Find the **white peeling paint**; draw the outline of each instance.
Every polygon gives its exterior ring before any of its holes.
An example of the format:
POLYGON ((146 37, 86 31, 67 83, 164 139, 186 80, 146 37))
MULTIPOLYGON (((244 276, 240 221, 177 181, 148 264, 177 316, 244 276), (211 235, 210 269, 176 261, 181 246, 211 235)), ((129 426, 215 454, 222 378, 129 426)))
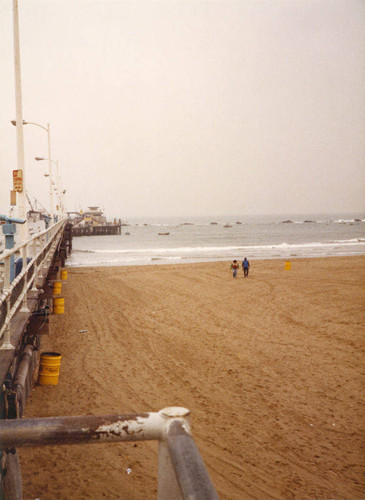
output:
POLYGON ((124 420, 122 421, 116 422, 112 424, 105 424, 98 427, 95 432, 97 433, 101 433, 109 435, 130 435, 139 433, 143 432, 144 428, 144 423, 133 420, 124 420))

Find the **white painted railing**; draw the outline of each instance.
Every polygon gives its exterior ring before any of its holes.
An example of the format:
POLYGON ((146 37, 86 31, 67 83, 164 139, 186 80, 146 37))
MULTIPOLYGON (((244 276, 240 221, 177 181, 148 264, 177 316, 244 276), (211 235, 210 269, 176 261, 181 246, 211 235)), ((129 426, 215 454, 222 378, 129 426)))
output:
POLYGON ((10 419, 0 421, 0 441, 2 448, 16 448, 26 446, 35 446, 130 441, 158 440, 159 444, 158 471, 158 500, 219 500, 219 499, 191 433, 189 418, 189 410, 178 407, 170 407, 157 412, 122 415, 61 417, 22 419, 10 419))
POLYGON ((21 312, 28 312, 27 301, 27 295, 32 286, 34 287, 39 277, 43 276, 42 272, 48 271, 55 251, 62 235, 65 223, 67 219, 63 219, 44 231, 15 246, 14 248, 6 250, 0 254, 0 349, 13 349, 10 339, 10 325, 11 321, 21 306, 21 312), (11 273, 12 257, 17 256, 22 257, 22 271, 11 281, 11 273), (32 259, 28 264, 28 258, 32 259))

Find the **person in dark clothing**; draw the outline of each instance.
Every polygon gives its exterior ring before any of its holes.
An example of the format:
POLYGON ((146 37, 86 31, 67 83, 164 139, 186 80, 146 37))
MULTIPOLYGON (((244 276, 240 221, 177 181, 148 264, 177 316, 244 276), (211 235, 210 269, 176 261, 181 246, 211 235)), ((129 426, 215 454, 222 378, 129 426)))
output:
POLYGON ((250 264, 246 257, 245 257, 242 263, 242 267, 244 272, 244 277, 248 277, 249 272, 250 264))

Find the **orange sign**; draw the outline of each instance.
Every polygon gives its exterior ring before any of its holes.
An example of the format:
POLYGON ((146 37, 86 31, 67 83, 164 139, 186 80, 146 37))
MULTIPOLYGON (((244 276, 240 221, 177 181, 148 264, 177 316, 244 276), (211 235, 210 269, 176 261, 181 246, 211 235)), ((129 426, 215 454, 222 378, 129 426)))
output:
POLYGON ((14 191, 21 192, 23 191, 23 171, 21 170, 13 170, 13 187, 14 191))

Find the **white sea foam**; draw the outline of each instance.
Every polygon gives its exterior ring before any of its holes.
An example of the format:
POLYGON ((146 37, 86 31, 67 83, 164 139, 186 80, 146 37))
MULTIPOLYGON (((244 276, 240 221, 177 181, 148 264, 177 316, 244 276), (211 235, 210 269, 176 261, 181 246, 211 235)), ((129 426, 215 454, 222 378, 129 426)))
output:
POLYGON ((68 264, 74 266, 137 265, 228 260, 245 256, 251 259, 266 259, 311 257, 345 255, 359 255, 365 253, 365 226, 360 222, 355 223, 355 217, 332 217, 337 221, 332 223, 324 216, 312 216, 305 217, 287 217, 275 222, 266 217, 247 220, 237 217, 194 219, 194 222, 187 221, 134 221, 130 226, 131 235, 83 237, 74 239, 74 249, 68 264), (157 227, 170 227, 170 236, 162 238, 158 235, 157 227), (281 223, 286 219, 293 220, 292 224, 281 223), (228 229, 222 229, 228 222, 232 227, 228 229), (317 223, 305 223, 306 219, 317 223), (242 220, 242 224, 235 223, 242 220))
POLYGON ((74 250, 81 253, 106 254, 104 255, 115 254, 127 255, 131 254, 142 255, 148 254, 153 256, 163 254, 177 254, 182 255, 192 253, 219 252, 226 252, 246 250, 275 249, 315 248, 318 247, 330 247, 334 245, 341 245, 345 246, 358 245, 365 245, 365 239, 357 238, 346 240, 336 240, 324 242, 292 243, 283 242, 275 245, 248 245, 226 246, 205 246, 175 247, 123 248, 107 249, 85 250, 74 250))

